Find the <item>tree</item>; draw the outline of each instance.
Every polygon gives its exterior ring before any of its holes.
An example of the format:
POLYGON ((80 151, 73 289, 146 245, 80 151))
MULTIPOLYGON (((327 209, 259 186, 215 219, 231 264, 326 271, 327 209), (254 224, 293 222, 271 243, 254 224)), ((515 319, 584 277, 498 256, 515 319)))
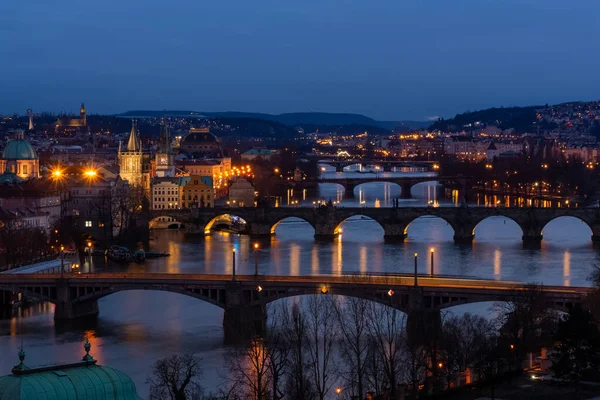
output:
POLYGON ((384 394, 376 391, 380 390, 389 390, 390 394, 390 399, 398 399, 398 384, 402 380, 403 368, 402 356, 406 343, 406 336, 404 331, 405 321, 404 314, 394 308, 377 304, 371 304, 371 309, 369 321, 369 333, 374 343, 374 351, 376 355, 370 356, 367 376, 370 384, 375 389, 377 394, 384 394), (379 382, 381 370, 383 377, 383 382, 379 382))
POLYGON ((308 298, 307 305, 308 310, 307 329, 308 340, 306 342, 308 351, 309 367, 309 372, 313 386, 317 394, 319 400, 324 400, 328 394, 333 385, 331 378, 334 346, 337 340, 337 329, 332 297, 329 295, 312 295, 308 298))
POLYGON ((588 311, 576 306, 571 309, 569 314, 559 322, 555 338, 558 343, 555 347, 554 361, 551 368, 557 378, 564 379, 576 384, 585 379, 598 379, 598 371, 600 367, 600 333, 593 315, 588 311))
POLYGON ((552 334, 555 330, 557 319, 556 313, 550 309, 542 287, 531 283, 523 290, 515 294, 511 302, 497 303, 495 307, 499 313, 498 322, 501 333, 514 349, 514 368, 519 369, 526 354, 546 345, 552 344, 552 334))
POLYGON ((148 377, 147 381, 150 385, 150 398, 160 400, 168 399, 175 400, 192 400, 201 399, 203 389, 199 382, 203 372, 201 366, 201 359, 191 354, 186 354, 182 356, 176 355, 163 359, 158 359, 154 365, 152 376, 148 377))
POLYGON ((341 356, 345 366, 342 372, 345 379, 349 382, 352 389, 352 394, 356 396, 360 399, 364 399, 366 390, 365 379, 369 354, 372 349, 371 340, 369 333, 368 319, 371 307, 367 300, 353 297, 348 297, 342 306, 338 300, 334 303, 341 339, 340 346, 341 356))
POLYGON ((306 353, 308 338, 308 326, 306 314, 300 309, 299 303, 294 303, 283 315, 282 325, 284 328, 285 342, 289 349, 287 364, 287 376, 285 386, 285 391, 289 399, 294 400, 301 400, 314 398, 314 393, 310 384, 310 379, 308 375, 308 357, 306 353))

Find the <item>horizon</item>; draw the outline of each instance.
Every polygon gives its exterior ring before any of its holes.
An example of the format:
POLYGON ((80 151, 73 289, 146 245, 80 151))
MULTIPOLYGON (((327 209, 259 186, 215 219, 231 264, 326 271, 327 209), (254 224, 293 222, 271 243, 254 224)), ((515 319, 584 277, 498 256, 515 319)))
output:
POLYGON ((502 2, 463 0, 458 4, 439 0, 414 4, 382 0, 376 4, 341 4, 337 2, 310 0, 295 5, 268 0, 250 4, 240 0, 204 4, 183 0, 174 5, 155 0, 122 2, 81 3, 69 0, 55 4, 40 0, 26 2, 11 1, 0 3, 1 54, 9 61, 0 65, 1 111, 8 114, 24 112, 28 108, 59 113, 76 109, 83 99, 91 113, 112 114, 131 109, 239 110, 275 114, 294 112, 358 113, 382 121, 412 120, 425 121, 439 116, 448 118, 468 110, 564 102, 597 97, 600 90, 597 72, 600 68, 600 57, 593 51, 600 29, 595 17, 600 11, 600 2, 588 0, 570 4, 557 0, 543 2, 508 0, 502 2))

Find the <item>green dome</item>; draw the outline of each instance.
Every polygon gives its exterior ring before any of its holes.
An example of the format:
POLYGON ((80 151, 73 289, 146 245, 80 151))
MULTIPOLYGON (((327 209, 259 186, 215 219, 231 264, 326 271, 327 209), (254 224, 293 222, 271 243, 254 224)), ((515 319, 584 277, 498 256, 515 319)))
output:
POLYGON ((4 150, 2 154, 2 159, 7 160, 37 160, 38 158, 37 154, 28 141, 24 139, 12 139, 7 145, 4 150))
POLYGON ((0 400, 19 400, 23 399, 32 400, 42 399, 47 400, 51 399, 60 400, 140 400, 133 382, 126 374, 113 368, 96 365, 66 365, 61 368, 52 367, 44 371, 41 367, 38 372, 30 372, 17 375, 11 375, 0 377, 0 400))

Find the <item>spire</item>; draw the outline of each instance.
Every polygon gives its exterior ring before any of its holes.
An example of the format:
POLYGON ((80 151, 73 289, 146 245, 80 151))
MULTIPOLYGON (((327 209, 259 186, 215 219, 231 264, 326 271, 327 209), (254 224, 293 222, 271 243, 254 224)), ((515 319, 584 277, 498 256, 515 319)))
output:
POLYGON ((170 142, 170 129, 167 121, 163 119, 161 122, 161 129, 159 143, 159 152, 162 154, 169 154, 171 153, 170 142))
POLYGON ((141 152, 141 141, 139 137, 137 126, 137 122, 136 120, 132 120, 132 127, 128 142, 127 149, 127 151, 132 152, 141 152))
POLYGON ((12 372, 14 374, 16 374, 25 370, 29 369, 29 368, 25 366, 24 361, 25 357, 25 353, 22 344, 19 352, 18 355, 20 362, 19 364, 13 367, 12 372))

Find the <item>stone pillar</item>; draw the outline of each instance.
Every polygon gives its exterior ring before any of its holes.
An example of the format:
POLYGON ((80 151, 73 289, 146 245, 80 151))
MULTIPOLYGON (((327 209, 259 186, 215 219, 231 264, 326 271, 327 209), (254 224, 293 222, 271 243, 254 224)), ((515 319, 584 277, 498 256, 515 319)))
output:
POLYGON ((523 228, 522 226, 523 232, 522 239, 525 245, 539 245, 541 242, 543 238, 543 233, 542 235, 541 229, 533 228, 535 227, 523 228))
POLYGON ((57 300, 55 305, 54 320, 64 320, 85 317, 98 316, 99 310, 97 300, 88 300, 84 302, 77 302, 72 300, 70 294, 71 290, 67 279, 59 279, 57 285, 57 300))
POLYGON ((256 238, 263 238, 271 236, 275 234, 271 232, 272 227, 270 223, 260 222, 248 222, 248 232, 251 237, 256 238))
POLYGON ((392 164, 390 163, 384 163, 383 166, 383 171, 386 172, 391 172, 392 170, 392 164))
POLYGON ((345 185, 344 186, 344 198, 351 199, 352 199, 355 197, 354 193, 355 185, 351 185, 347 184, 345 185))
POLYGON ((227 285, 226 292, 226 306, 223 321, 224 334, 226 343, 233 343, 251 339, 257 336, 263 337, 266 333, 266 328, 267 316, 264 304, 249 304, 251 299, 246 299, 240 282, 231 282, 227 285))
POLYGON ((465 225, 455 225, 451 227, 453 227, 454 231, 454 239, 455 243, 460 244, 469 244, 473 242, 474 236, 474 227, 469 226, 465 225))
POLYGON ((0 307, 7 307, 7 308, 12 306, 11 302, 12 294, 11 292, 7 291, 0 290, 0 307))
POLYGON ((405 240, 406 236, 405 232, 406 224, 395 224, 382 224, 384 231, 384 240, 387 242, 401 242, 405 240))
POLYGON ((344 166, 342 165, 338 165, 340 164, 336 165, 336 172, 344 172, 344 166))
POLYGON ((403 199, 408 199, 412 197, 411 190, 410 190, 413 185, 411 182, 403 182, 401 186, 401 195, 403 199))

